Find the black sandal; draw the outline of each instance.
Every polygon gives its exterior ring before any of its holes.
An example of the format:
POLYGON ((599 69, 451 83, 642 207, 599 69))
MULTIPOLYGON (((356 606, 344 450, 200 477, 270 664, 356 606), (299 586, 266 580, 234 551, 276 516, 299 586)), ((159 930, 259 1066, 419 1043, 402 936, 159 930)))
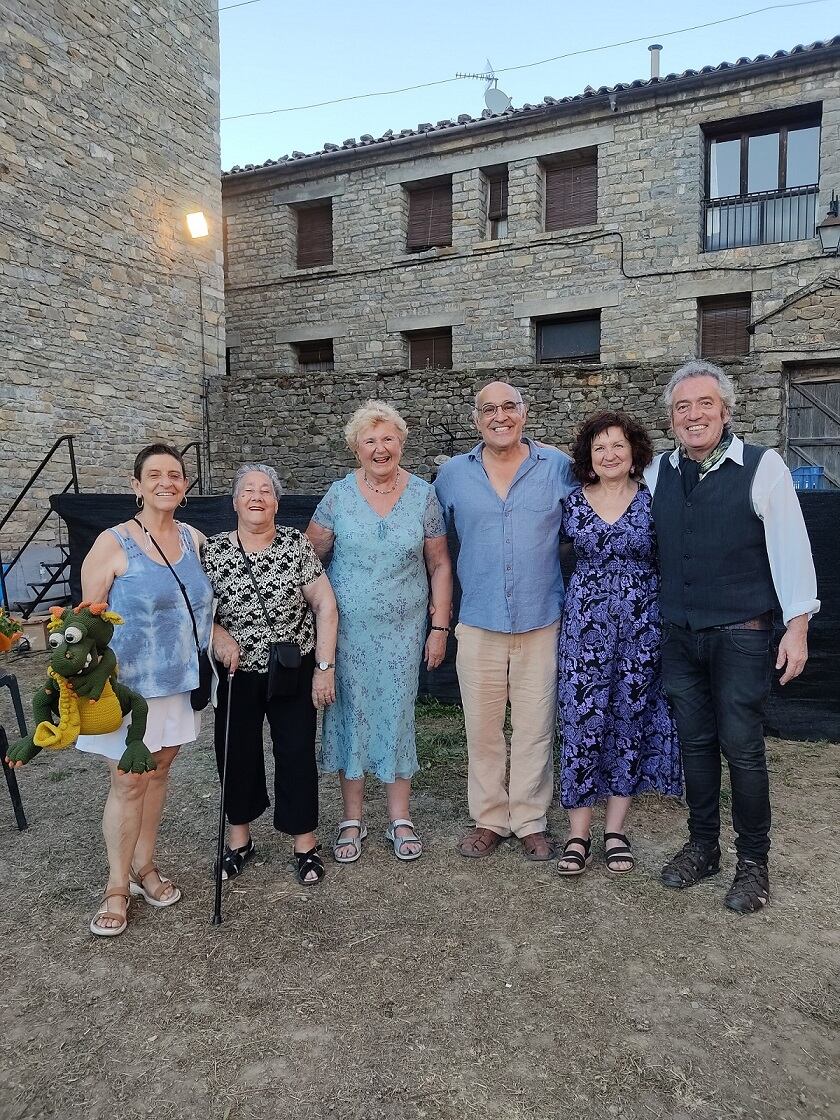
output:
MULTIPOLYGON (((253 838, 249 838, 248 843, 240 848, 232 848, 226 845, 222 859, 222 879, 227 880, 235 878, 242 872, 245 863, 255 855, 256 849, 253 838)), ((214 876, 215 874, 215 863, 214 865, 214 876)))
POLYGON ((591 858, 591 846, 592 840, 591 835, 586 839, 579 837, 571 837, 565 844, 557 868, 558 875, 570 877, 583 874, 591 858), (569 850, 571 845, 579 845, 585 850, 583 855, 576 851, 569 850), (563 861, 572 862, 574 866, 566 869, 560 865, 563 861))
POLYGON ((297 865, 294 872, 297 880, 302 886, 311 886, 321 882, 325 874, 325 868, 319 853, 321 849, 321 845, 317 845, 306 853, 292 852, 297 865), (306 875, 314 870, 316 878, 307 880, 306 875))
POLYGON ((632 872, 635 866, 635 859, 631 851, 629 838, 625 835, 614 832, 604 832, 605 860, 608 872, 614 875, 626 874, 632 872), (607 840, 620 840, 623 846, 617 846, 610 849, 606 849, 607 840), (630 867, 614 867, 614 863, 629 863, 630 867))

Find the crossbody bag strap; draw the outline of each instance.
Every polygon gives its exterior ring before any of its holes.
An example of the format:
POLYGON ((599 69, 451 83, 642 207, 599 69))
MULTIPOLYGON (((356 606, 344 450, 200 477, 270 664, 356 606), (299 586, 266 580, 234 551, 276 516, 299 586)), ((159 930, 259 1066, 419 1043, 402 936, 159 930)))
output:
POLYGON ((237 530, 235 535, 240 553, 261 606, 269 633, 273 635, 274 630, 265 603, 264 598, 254 575, 252 564, 245 551, 237 530))
POLYGON ((199 654, 201 653, 201 648, 198 637, 196 620, 189 599, 185 586, 177 574, 161 548, 144 524, 136 517, 131 518, 144 532, 158 552, 173 576, 182 594, 190 616, 196 649, 199 654))

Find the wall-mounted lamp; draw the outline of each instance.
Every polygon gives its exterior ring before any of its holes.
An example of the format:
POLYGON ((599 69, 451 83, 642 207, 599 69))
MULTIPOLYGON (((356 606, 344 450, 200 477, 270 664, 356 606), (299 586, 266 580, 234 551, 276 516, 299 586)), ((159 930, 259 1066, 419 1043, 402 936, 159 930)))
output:
POLYGON ((833 192, 827 215, 817 227, 817 232, 820 239, 823 253, 840 255, 840 203, 833 192))
POLYGON ((192 238, 199 238, 207 236, 209 232, 207 221, 205 216, 202 211, 186 214, 186 220, 189 231, 192 238))

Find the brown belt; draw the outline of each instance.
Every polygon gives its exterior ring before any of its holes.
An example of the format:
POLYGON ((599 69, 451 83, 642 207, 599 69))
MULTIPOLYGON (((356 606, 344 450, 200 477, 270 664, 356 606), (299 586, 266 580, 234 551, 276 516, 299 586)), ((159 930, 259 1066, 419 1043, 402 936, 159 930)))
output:
POLYGON ((764 631, 772 629, 772 611, 769 611, 750 619, 736 623, 719 626, 712 628, 718 630, 739 630, 743 629, 764 631))

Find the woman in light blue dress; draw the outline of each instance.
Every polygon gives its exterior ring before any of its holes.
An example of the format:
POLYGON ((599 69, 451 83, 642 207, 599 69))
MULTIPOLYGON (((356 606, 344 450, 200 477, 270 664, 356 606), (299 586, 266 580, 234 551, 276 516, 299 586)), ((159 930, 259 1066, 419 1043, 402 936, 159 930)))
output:
POLYGON ((360 467, 332 485, 316 510, 306 532, 321 560, 333 553, 327 571, 340 610, 336 664, 336 703, 323 714, 321 769, 340 774, 344 811, 333 848, 337 862, 348 863, 359 859, 367 832, 363 814, 365 774, 372 774, 386 785, 389 821, 386 835, 398 859, 413 860, 422 854, 422 845, 409 816, 411 779, 417 769, 414 712, 421 655, 431 670, 443 661, 450 621, 452 577, 442 512, 431 485, 399 466, 408 427, 397 411, 381 401, 368 401, 349 421, 345 430, 346 442, 359 460, 360 467))

